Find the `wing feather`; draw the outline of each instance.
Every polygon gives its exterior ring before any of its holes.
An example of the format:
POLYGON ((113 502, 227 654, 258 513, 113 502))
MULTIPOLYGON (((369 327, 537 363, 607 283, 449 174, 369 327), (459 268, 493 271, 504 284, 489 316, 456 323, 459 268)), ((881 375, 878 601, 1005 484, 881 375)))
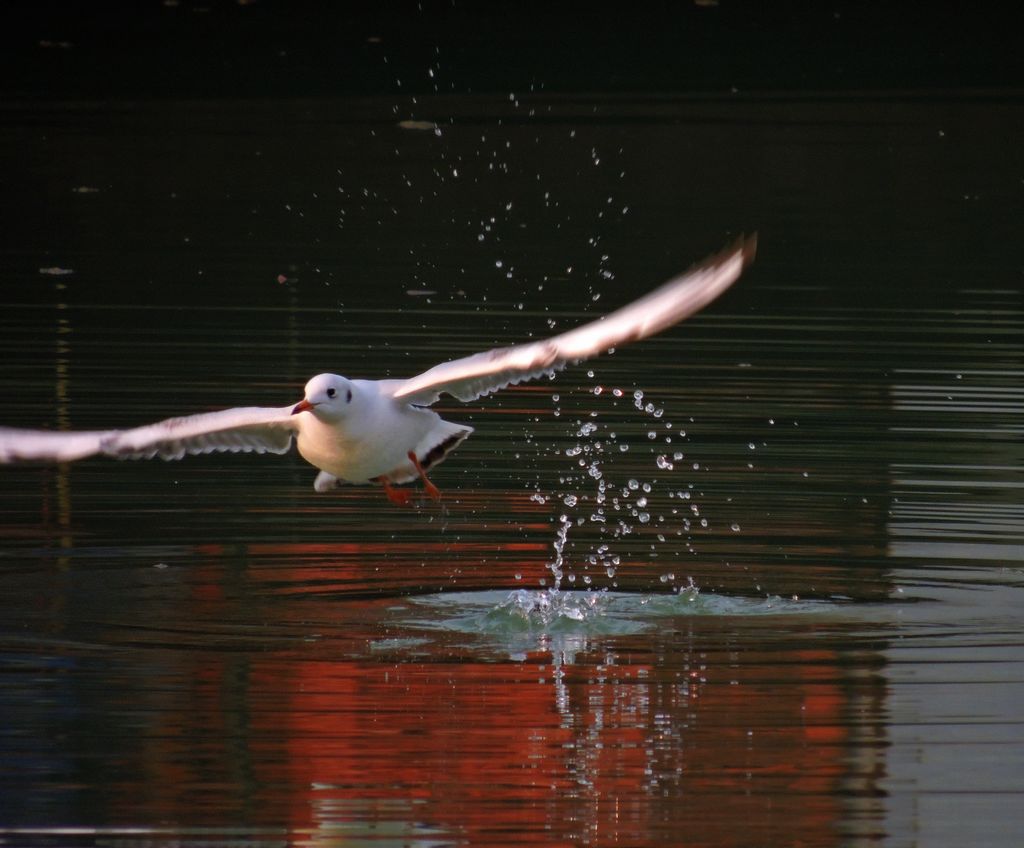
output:
POLYGON ((753 259, 756 251, 756 235, 739 239, 733 246, 713 256, 645 296, 602 318, 545 340, 485 352, 440 364, 413 378, 386 382, 394 398, 418 405, 429 405, 437 401, 443 392, 463 401, 470 401, 499 389, 561 370, 568 364, 596 356, 612 348, 656 334, 700 310, 730 287, 753 259))
POLYGON ((227 452, 285 453, 290 448, 297 423, 289 408, 242 407, 170 419, 132 429, 118 430, 69 432, 0 428, 0 463, 20 461, 69 461, 97 454, 134 459, 148 458, 179 459, 188 454, 227 452))

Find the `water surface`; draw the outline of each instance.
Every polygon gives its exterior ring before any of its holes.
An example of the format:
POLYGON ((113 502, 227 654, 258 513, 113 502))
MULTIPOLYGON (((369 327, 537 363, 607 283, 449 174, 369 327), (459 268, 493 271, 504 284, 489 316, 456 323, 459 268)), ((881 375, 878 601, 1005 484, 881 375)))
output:
POLYGON ((1024 309, 1017 228, 1024 174, 1019 97, 975 97, 485 98, 311 100, 4 107, 0 122, 7 205, 19 213, 0 240, 0 411, 4 425, 87 428, 130 425, 195 410, 297 401, 306 377, 325 370, 370 377, 411 375, 447 357, 542 335, 623 303, 747 230, 760 231, 759 262, 722 301, 679 329, 561 375, 464 406, 445 400, 441 412, 477 431, 433 476, 446 498, 398 510, 370 486, 318 497, 299 457, 197 457, 181 463, 88 461, 65 467, 5 467, 0 478, 0 763, 0 839, 9 844, 243 844, 1016 845, 1024 780, 1022 645, 1024 309))

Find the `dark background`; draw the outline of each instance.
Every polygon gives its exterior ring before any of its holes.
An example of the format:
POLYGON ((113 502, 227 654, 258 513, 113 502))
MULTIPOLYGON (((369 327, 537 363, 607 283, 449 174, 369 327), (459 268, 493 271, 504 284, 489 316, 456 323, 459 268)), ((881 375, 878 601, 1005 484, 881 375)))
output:
POLYGON ((150 0, 136 3, 26 2, 6 4, 0 16, 0 98, 233 97, 403 93, 566 91, 726 92, 730 91, 995 88, 1019 85, 1023 74, 1014 4, 947 4, 831 2, 688 2, 620 4, 610 11, 599 4, 421 2, 381 3, 285 2, 281 0, 150 0), (425 74, 429 64, 442 68, 435 81, 425 74))

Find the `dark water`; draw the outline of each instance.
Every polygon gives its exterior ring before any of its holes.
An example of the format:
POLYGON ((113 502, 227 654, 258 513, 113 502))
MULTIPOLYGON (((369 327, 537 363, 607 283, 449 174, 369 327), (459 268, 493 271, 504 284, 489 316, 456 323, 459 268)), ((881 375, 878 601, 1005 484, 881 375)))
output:
POLYGON ((0 421, 7 425, 86 428, 131 425, 189 411, 298 401, 305 378, 323 370, 368 377, 412 375, 441 359, 550 332, 622 303, 745 231, 760 231, 759 261, 730 294, 683 328, 547 380, 444 412, 478 430, 434 475, 446 499, 399 510, 369 487, 316 496, 312 469, 293 457, 198 457, 178 464, 87 461, 68 467, 5 467, 0 475, 0 844, 446 845, 450 844, 1017 845, 1024 821, 1024 612, 1024 310, 1020 225, 1024 186, 1024 110, 1019 96, 682 98, 463 98, 20 105, 0 111, 0 149, 7 220, 0 241, 0 421))

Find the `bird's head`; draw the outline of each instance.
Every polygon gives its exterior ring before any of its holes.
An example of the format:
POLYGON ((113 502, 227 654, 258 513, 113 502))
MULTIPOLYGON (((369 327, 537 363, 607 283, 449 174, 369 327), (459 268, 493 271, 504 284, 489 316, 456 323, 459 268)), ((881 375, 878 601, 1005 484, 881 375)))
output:
POLYGON ((339 420, 347 415, 350 410, 354 395, 354 388, 352 382, 343 377, 333 374, 320 374, 310 379, 305 386, 304 397, 292 410, 292 414, 310 411, 320 419, 331 421, 339 420))

